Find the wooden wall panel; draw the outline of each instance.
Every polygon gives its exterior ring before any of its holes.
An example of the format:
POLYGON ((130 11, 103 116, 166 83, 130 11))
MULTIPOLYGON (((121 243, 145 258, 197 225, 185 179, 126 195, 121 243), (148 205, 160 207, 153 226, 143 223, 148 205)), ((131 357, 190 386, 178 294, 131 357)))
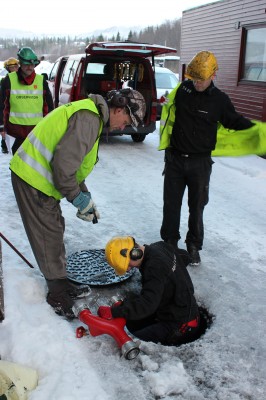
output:
POLYGON ((265 0, 223 0, 198 7, 183 12, 182 19, 181 45, 180 76, 182 76, 182 64, 187 64, 198 51, 205 50, 212 51, 218 59, 219 69, 215 83, 218 87, 229 95, 237 111, 249 118, 265 121, 266 112, 265 108, 266 104, 266 83, 255 83, 238 81, 241 43, 242 26, 261 23, 266 23, 266 4, 265 0))

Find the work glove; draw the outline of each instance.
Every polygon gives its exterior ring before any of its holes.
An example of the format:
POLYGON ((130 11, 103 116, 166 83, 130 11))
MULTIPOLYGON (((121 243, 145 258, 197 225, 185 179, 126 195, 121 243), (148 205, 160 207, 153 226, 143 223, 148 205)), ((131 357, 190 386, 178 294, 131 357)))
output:
POLYGON ((81 219, 85 221, 90 222, 97 223, 100 216, 95 204, 92 199, 91 196, 90 192, 81 192, 73 199, 72 203, 78 210, 76 216, 81 219))
POLYGON ((98 316, 100 316, 100 317, 105 319, 110 320, 113 318, 111 310, 111 307, 109 306, 100 306, 98 309, 98 316))

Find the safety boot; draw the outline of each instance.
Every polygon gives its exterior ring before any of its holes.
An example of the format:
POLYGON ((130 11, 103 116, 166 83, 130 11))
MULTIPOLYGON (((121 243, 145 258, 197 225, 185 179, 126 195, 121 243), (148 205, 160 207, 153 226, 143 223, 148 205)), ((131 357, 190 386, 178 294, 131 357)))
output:
POLYGON ((191 244, 187 244, 187 250, 190 256, 191 260, 189 264, 193 266, 197 266, 200 265, 201 261, 201 260, 200 256, 199 251, 195 245, 190 243, 191 244))

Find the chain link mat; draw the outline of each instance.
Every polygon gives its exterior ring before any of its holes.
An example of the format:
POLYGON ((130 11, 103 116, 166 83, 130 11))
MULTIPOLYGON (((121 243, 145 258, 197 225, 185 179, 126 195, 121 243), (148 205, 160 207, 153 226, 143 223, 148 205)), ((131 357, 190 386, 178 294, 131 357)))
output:
POLYGON ((93 286, 100 286, 111 285, 119 283, 131 277, 136 269, 132 269, 124 275, 120 276, 116 275, 113 268, 109 266, 105 258, 105 251, 102 249, 98 250, 92 249, 94 250, 85 250, 74 253, 67 258, 67 264, 66 269, 68 278, 73 281, 78 283, 87 284, 93 286))

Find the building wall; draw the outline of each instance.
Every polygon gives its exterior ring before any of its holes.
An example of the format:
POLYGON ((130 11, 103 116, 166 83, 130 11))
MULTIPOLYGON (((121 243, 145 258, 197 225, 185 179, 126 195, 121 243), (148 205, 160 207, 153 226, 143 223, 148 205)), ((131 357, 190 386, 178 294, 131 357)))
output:
POLYGON ((222 0, 217 2, 191 9, 183 12, 182 18, 180 76, 182 76, 185 66, 198 51, 205 50, 211 51, 216 55, 219 66, 219 70, 215 79, 216 86, 227 93, 230 97, 237 111, 249 118, 266 121, 266 82, 244 82, 238 81, 239 71, 242 26, 249 24, 266 23, 266 0, 222 0))

